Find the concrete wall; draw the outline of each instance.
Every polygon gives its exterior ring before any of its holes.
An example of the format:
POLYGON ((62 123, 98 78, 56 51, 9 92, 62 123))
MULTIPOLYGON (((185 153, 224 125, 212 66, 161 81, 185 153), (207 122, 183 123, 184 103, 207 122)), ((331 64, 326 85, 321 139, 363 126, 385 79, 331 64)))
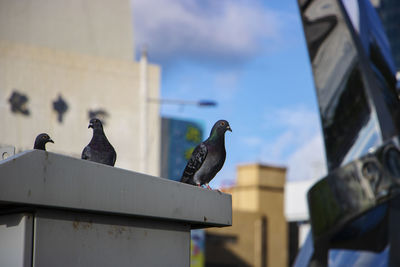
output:
POLYGON ((287 266, 287 226, 286 219, 284 215, 284 189, 286 172, 285 168, 274 167, 257 164, 238 166, 238 175, 237 186, 233 188, 232 194, 234 210, 249 211, 256 207, 255 211, 266 216, 268 222, 267 241, 267 266, 287 266))
MULTIPOLYGON (((89 142, 92 135, 92 130, 87 128, 89 119, 88 110, 101 108, 107 111, 109 115, 106 120, 105 131, 106 135, 117 151, 117 159, 116 166, 133 170, 141 171, 140 166, 141 157, 139 151, 141 136, 138 130, 140 123, 138 114, 143 101, 139 96, 139 64, 133 62, 112 60, 98 57, 87 56, 11 43, 0 42, 0 111, 2 115, 0 119, 0 125, 7 125, 0 133, 0 144, 16 145, 17 150, 31 149, 37 133, 48 132, 56 143, 47 145, 49 151, 64 153, 74 156, 79 157, 85 145, 89 142), (11 112, 8 100, 14 90, 24 94, 29 98, 27 106, 31 112, 28 116, 11 112), (60 94, 69 106, 62 123, 57 121, 57 114, 52 105, 60 94)), ((148 150, 153 152, 148 154, 148 173, 156 175, 159 173, 159 150, 160 122, 157 105, 149 106, 153 111, 148 113, 148 150)), ((158 97, 159 93, 160 72, 157 66, 147 65, 149 96, 158 97)))
POLYGON ((224 247, 231 253, 240 258, 244 262, 232 266, 258 266, 279 267, 288 265, 288 232, 286 219, 284 215, 284 188, 286 172, 286 168, 275 167, 256 164, 239 166, 236 186, 224 191, 232 194, 233 224, 232 228, 222 229, 213 229, 207 230, 207 233, 214 234, 219 234, 225 236, 236 236, 236 242, 227 243, 224 247), (261 226, 264 221, 265 226, 261 226), (263 246, 263 239, 265 243, 263 246))
POLYGON ((268 256, 265 252, 261 250, 266 248, 266 239, 265 230, 267 232, 268 224, 264 216, 253 212, 237 211, 233 211, 233 224, 231 227, 221 228, 215 228, 207 229, 206 236, 206 266, 226 266, 245 267, 249 266, 258 267, 264 267, 268 256))
POLYGON ((131 61, 134 59, 133 24, 129 0, 67 0, 0 0, 0 40, 4 40, 36 46, 58 49, 71 52, 131 61))
POLYGON ((88 111, 101 109, 109 113, 105 118, 105 133, 117 152, 116 166, 159 176, 160 162, 160 127, 159 104, 148 103, 146 97, 158 98, 160 87, 160 67, 147 63, 146 57, 141 63, 133 61, 133 37, 131 12, 129 0, 106 1, 82 0, 65 1, 61 0, 16 1, 10 0, 0 0, 0 113, 0 125, 4 125, 0 134, 0 145, 14 145, 19 151, 33 148, 34 139, 38 133, 47 132, 56 143, 47 145, 47 150, 79 157, 91 138, 92 130, 87 128, 89 120, 88 111), (29 115, 11 112, 9 99, 14 91, 29 97, 25 106, 31 111, 29 115), (52 105, 60 95, 69 106, 61 123, 57 120, 58 114, 52 105), (145 88, 148 94, 142 94, 145 88))

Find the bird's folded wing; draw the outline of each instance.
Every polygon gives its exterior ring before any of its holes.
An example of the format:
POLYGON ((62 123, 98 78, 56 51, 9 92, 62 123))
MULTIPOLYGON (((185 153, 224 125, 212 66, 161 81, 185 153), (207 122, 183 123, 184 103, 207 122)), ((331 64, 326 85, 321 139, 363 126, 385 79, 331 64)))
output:
POLYGON ((91 156, 91 148, 88 146, 86 146, 82 152, 81 159, 89 159, 91 156))
POLYGON ((116 157, 117 157, 115 150, 113 148, 112 159, 112 166, 114 166, 116 161, 116 157))
POLYGON ((190 158, 184 171, 181 180, 181 182, 188 183, 189 180, 192 179, 197 170, 199 170, 205 160, 206 157, 208 152, 206 145, 202 143, 196 147, 192 153, 191 158, 190 158))

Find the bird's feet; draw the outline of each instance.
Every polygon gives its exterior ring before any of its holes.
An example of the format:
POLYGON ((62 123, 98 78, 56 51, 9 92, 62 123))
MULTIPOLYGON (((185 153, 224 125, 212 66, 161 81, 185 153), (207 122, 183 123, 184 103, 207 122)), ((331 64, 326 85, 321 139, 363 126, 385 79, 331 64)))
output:
POLYGON ((207 189, 211 190, 216 191, 221 194, 222 193, 219 189, 215 189, 215 190, 210 187, 208 183, 205 184, 205 185, 207 189))

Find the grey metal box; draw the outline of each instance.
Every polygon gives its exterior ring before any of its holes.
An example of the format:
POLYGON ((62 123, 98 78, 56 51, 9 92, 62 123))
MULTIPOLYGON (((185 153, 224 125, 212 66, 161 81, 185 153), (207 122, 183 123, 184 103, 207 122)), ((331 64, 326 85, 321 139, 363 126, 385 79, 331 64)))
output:
POLYGON ((231 196, 163 179, 77 159, 43 151, 28 151, 7 159, 0 162, 0 266, 190 266, 190 229, 217 226, 229 226, 232 222, 231 196))

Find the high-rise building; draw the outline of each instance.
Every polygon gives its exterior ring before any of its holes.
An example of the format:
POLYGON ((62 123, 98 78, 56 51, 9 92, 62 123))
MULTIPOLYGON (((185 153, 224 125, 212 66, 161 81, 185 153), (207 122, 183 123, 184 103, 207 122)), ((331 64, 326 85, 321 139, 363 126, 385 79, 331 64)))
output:
POLYGON ((167 178, 171 180, 179 181, 182 175, 184 169, 194 149, 203 140, 204 130, 203 124, 197 121, 162 117, 161 136, 161 159, 160 157, 161 165, 161 177, 167 178))
POLYGON ((48 150, 79 157, 83 148, 90 140, 92 133, 87 127, 90 117, 96 116, 104 120, 105 133, 117 152, 116 166, 159 176, 160 162, 159 158, 161 123, 158 104, 148 102, 148 98, 158 98, 160 87, 160 67, 147 63, 147 56, 144 52, 139 63, 134 61, 134 44, 131 6, 129 0, 101 1, 27 0, 16 1, 10 0, 0 0, 0 114, 0 124, 3 128, 0 132, 0 145, 14 145, 17 151, 32 149, 35 136, 43 131, 48 133, 56 143, 47 146, 48 150))
POLYGON ((371 2, 376 8, 381 19, 389 41, 397 70, 397 79, 400 80, 400 19, 400 2, 397 0, 371 0, 371 2))

